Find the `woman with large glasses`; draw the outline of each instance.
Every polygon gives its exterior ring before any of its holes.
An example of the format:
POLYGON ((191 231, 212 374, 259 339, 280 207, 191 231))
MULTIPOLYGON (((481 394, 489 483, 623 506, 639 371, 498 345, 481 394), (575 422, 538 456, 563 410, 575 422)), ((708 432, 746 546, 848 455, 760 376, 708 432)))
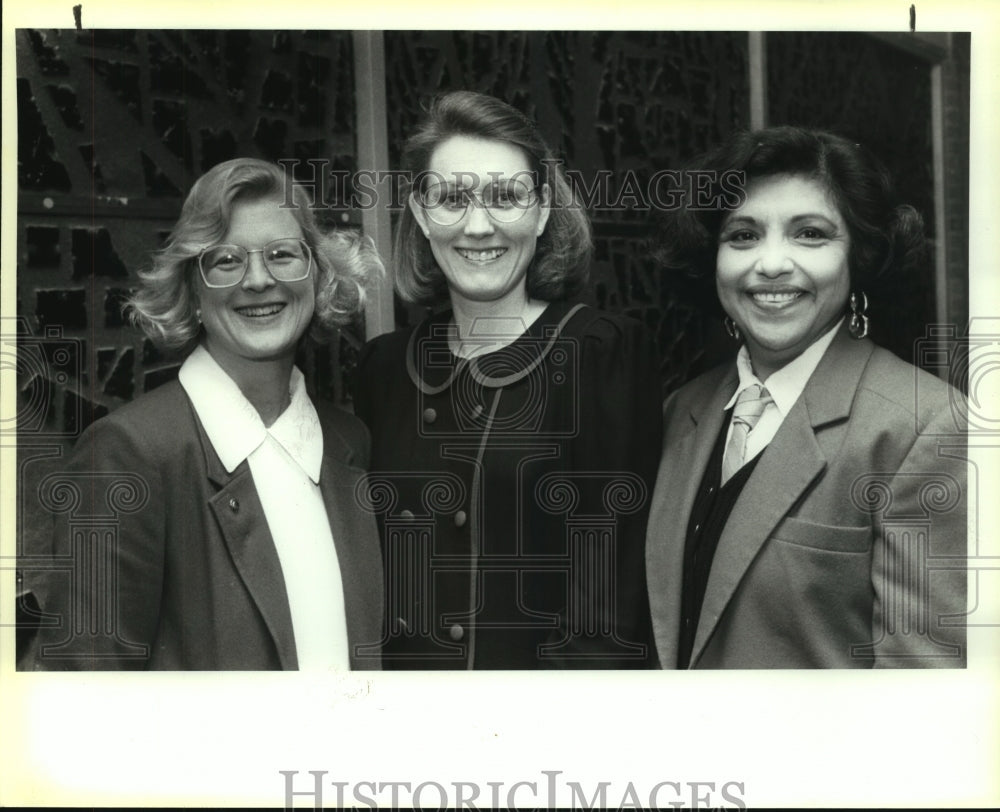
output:
POLYGON ((396 233, 396 289, 403 298, 438 310, 416 328, 378 337, 362 352, 355 407, 374 436, 368 507, 379 516, 386 573, 386 618, 382 667, 428 669, 627 668, 648 666, 651 649, 648 603, 644 584, 643 539, 648 501, 659 456, 661 424, 658 368, 651 338, 640 323, 570 301, 586 284, 592 250, 589 222, 556 159, 525 115, 493 97, 460 91, 438 98, 405 146, 401 165, 413 184, 396 233))
POLYGON ((318 669, 379 668, 377 645, 381 624, 381 567, 375 521, 356 506, 355 489, 367 464, 369 441, 365 427, 353 416, 311 401, 294 356, 307 331, 317 339, 350 320, 363 304, 366 276, 383 270, 370 242, 342 232, 320 233, 304 191, 277 166, 254 159, 235 159, 214 167, 192 186, 179 220, 130 303, 134 322, 160 347, 186 356, 176 382, 168 383, 89 426, 49 498, 56 510, 55 556, 65 569, 52 571, 42 587, 42 607, 61 622, 39 636, 34 658, 37 667, 49 669, 318 669), (115 515, 107 537, 81 536, 73 515, 115 515))

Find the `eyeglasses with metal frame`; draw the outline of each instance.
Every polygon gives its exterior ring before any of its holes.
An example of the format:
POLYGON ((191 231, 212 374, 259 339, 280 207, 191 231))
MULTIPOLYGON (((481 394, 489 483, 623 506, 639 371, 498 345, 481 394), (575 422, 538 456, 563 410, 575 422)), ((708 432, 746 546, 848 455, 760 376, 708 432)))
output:
POLYGON ((270 241, 259 249, 250 249, 234 244, 223 244, 204 249, 198 256, 199 270, 206 287, 218 289, 236 286, 244 280, 249 266, 249 258, 251 254, 259 253, 266 269, 276 281, 285 282, 302 281, 310 276, 312 264, 312 250, 303 238, 283 238, 270 241))

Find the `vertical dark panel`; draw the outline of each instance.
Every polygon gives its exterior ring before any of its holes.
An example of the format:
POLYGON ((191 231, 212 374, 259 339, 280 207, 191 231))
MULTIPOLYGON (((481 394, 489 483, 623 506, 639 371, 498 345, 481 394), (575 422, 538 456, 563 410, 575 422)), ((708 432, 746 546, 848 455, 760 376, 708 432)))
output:
MULTIPOLYGON (((901 200, 914 206, 922 214, 928 236, 935 238, 930 63, 870 35, 859 33, 767 33, 767 88, 770 125, 786 124, 827 129, 865 145, 883 160, 896 181, 901 200)), ((931 254, 916 278, 902 280, 891 298, 884 296, 872 302, 872 331, 876 341, 906 360, 913 360, 913 341, 924 335, 925 325, 936 322, 934 270, 931 254)))
POLYGON ((967 32, 950 34, 950 55, 942 64, 944 163, 945 235, 947 248, 946 269, 947 291, 947 321, 957 326, 959 335, 964 331, 969 315, 969 199, 970 85, 971 34, 967 32))

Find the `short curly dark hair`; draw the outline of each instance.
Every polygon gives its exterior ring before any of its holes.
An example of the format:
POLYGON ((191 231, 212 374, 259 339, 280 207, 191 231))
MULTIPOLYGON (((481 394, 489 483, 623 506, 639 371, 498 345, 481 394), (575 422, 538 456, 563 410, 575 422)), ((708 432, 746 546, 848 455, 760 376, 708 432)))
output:
MULTIPOLYGON (((520 148, 527 156, 531 173, 550 188, 550 215, 544 231, 538 239, 535 253, 527 272, 527 291, 532 298, 548 301, 562 300, 580 291, 587 282, 593 249, 590 223, 585 210, 568 181, 560 161, 542 138, 533 122, 518 110, 494 97, 469 91, 455 91, 435 97, 416 131, 405 142, 401 160, 402 177, 412 180, 426 179, 433 151, 442 143, 454 136, 468 136, 504 142, 520 148)), ((395 237, 394 263, 396 289, 405 301, 432 306, 448 300, 446 278, 434 259, 429 244, 409 207, 403 206, 395 237)), ((407 185, 404 190, 408 195, 413 187, 407 185)))
MULTIPOLYGON (((804 175, 821 181, 847 224, 850 240, 848 263, 853 288, 877 295, 901 274, 909 274, 926 260, 927 248, 921 215, 911 206, 898 204, 889 172, 878 158, 860 144, 826 131, 789 126, 780 126, 753 131, 737 131, 718 147, 690 162, 689 169, 713 180, 710 188, 704 189, 705 199, 734 202, 733 173, 740 174, 739 204, 745 200, 745 185, 757 178, 785 174, 804 175)), ((719 233, 726 215, 736 206, 720 205, 709 208, 686 206, 659 213, 651 252, 669 275, 668 284, 680 298, 717 314, 722 312, 714 286, 719 233)))

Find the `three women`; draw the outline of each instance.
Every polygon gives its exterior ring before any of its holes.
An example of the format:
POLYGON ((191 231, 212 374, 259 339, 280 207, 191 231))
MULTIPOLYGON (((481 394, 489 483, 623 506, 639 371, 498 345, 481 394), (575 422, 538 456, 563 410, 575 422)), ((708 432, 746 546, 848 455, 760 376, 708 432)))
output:
MULTIPOLYGON (((214 168, 193 187, 177 227, 133 304, 139 323, 160 344, 189 352, 179 379, 90 427, 65 473, 128 472, 145 504, 125 513, 108 550, 111 592, 87 596, 86 587, 51 589, 44 605, 76 626, 41 640, 42 667, 268 668, 378 666, 406 668, 643 667, 658 661, 664 667, 839 667, 957 665, 964 663, 964 571, 932 571, 932 560, 960 559, 965 549, 963 455, 939 449, 938 435, 955 436, 956 392, 870 343, 866 302, 876 280, 908 267, 923 247, 918 215, 894 204, 885 171, 858 146, 827 134, 785 127, 735 136, 698 167, 746 173, 745 199, 734 211, 675 211, 668 223, 661 259, 721 307, 741 348, 735 364, 709 373, 670 396, 660 419, 658 370, 650 340, 640 324, 572 303, 586 279, 591 247, 588 223, 551 152, 528 120, 498 99, 455 92, 438 100, 404 150, 403 167, 415 180, 396 235, 396 285, 406 299, 430 306, 448 305, 415 328, 373 340, 362 356, 355 406, 373 436, 348 415, 314 408, 294 367, 295 350, 308 328, 338 324, 361 306, 364 276, 378 269, 370 248, 341 236, 321 237, 298 190, 293 208, 282 207, 285 175, 265 163, 241 159, 214 168), (81 634, 80 615, 98 604, 114 622, 109 632, 81 634), (377 515, 384 561, 380 564, 372 514, 377 515)), ((68 561, 79 548, 63 510, 55 551, 68 561)))

